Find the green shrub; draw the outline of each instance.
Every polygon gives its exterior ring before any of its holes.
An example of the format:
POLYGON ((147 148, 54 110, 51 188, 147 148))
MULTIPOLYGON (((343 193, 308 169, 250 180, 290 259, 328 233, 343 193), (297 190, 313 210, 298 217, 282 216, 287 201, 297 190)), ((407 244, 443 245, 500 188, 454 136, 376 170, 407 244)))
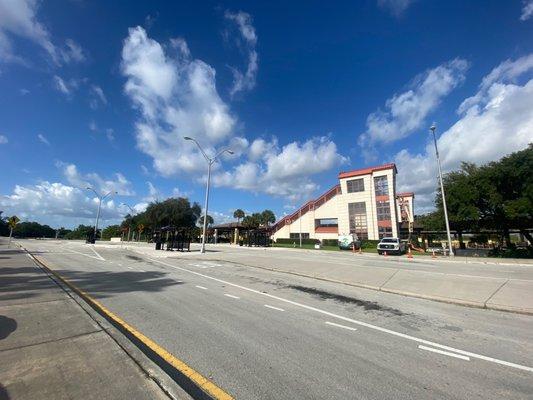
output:
POLYGON ((338 240, 336 239, 324 239, 320 242, 322 242, 322 246, 338 246, 338 240))
MULTIPOLYGON (((299 238, 292 239, 290 238, 278 238, 275 243, 282 244, 291 244, 295 243, 297 246, 300 243, 299 238)), ((302 244, 313 244, 313 245, 320 242, 318 239, 314 239, 308 238, 310 239, 302 239, 302 244)))
POLYGON ((509 249, 504 250, 496 249, 492 249, 488 254, 489 257, 510 258, 533 258, 533 247, 527 247, 529 248, 509 249))
POLYGON ((361 248, 364 249, 372 248, 374 249, 376 248, 378 243, 379 243, 379 240, 362 240, 361 248))

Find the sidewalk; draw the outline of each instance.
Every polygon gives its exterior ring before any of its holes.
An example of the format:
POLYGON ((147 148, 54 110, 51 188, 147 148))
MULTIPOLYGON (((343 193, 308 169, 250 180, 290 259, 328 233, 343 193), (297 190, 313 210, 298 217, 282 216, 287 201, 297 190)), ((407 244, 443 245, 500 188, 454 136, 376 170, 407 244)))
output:
POLYGON ((13 247, 8 249, 4 242, 0 245, 0 399, 30 400, 47 399, 169 399, 163 391, 130 357, 113 339, 68 293, 63 290, 28 257, 25 252, 13 247))
POLYGON ((410 262, 404 257, 390 257, 386 260, 383 256, 350 255, 323 251, 284 249, 252 249, 224 246, 209 246, 207 254, 201 255, 198 251, 187 253, 156 251, 151 246, 132 245, 124 247, 151 257, 169 257, 181 259, 200 259, 227 262, 334 282, 386 292, 475 307, 514 312, 533 315, 533 281, 530 277, 533 271, 531 264, 521 267, 516 264, 508 267, 502 263, 500 270, 491 272, 496 266, 487 266, 487 272, 481 264, 467 263, 461 264, 459 260, 450 262, 434 260, 426 257, 422 257, 410 262))

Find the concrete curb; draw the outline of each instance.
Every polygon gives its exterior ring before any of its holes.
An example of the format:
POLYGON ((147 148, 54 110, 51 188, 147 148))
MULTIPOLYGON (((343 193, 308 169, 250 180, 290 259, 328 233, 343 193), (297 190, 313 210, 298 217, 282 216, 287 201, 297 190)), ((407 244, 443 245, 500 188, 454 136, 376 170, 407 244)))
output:
MULTIPOLYGON (((72 283, 49 267, 45 263, 40 257, 36 257, 29 251, 21 245, 17 243, 21 249, 25 251, 35 263, 39 266, 48 274, 54 277, 56 281, 65 286, 79 297, 128 339, 143 353, 194 399, 205 400, 232 400, 233 397, 221 389, 212 382, 162 348, 150 339, 108 310, 102 305, 72 283)), ((155 383, 170 397, 169 391, 154 379, 155 383)), ((145 373, 153 379, 149 372, 143 369, 145 373)), ((134 360, 140 368, 144 368, 141 364, 134 360)))
POLYGON ((431 295, 425 295, 411 292, 392 289, 388 289, 383 287, 388 283, 389 279, 380 286, 374 286, 349 282, 300 273, 273 268, 249 265, 237 262, 218 259, 211 259, 211 261, 230 263, 237 265, 265 270, 320 280, 321 281, 344 284, 350 286, 378 291, 410 297, 425 299, 439 302, 489 310, 502 311, 525 315, 533 315, 533 311, 526 309, 501 305, 495 305, 487 304, 498 291, 506 284, 508 280, 503 284, 488 298, 484 301, 480 302, 474 302, 451 298, 431 295))

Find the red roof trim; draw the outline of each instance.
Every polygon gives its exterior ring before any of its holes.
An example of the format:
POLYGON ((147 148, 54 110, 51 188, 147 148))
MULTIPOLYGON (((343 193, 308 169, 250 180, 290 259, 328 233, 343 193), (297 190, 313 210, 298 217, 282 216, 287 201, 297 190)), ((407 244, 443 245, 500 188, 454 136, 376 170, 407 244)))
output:
POLYGON ((340 179, 358 176, 363 175, 371 174, 378 171, 390 169, 394 169, 395 172, 397 172, 396 165, 393 163, 389 163, 387 164, 361 169, 344 172, 340 172, 338 177, 340 179))
POLYGON ((398 198, 399 197, 413 197, 414 199, 415 195, 414 192, 405 192, 403 193, 397 193, 396 197, 398 198))
POLYGON ((310 207, 314 205, 324 198, 325 198, 335 192, 335 195, 340 192, 340 184, 333 187, 324 193, 314 200, 311 200, 307 202, 296 211, 292 214, 284 217, 278 221, 273 225, 274 231, 276 231, 279 225, 283 226, 286 221, 291 221, 291 223, 299 217, 301 211, 301 215, 304 215, 308 211, 310 207))

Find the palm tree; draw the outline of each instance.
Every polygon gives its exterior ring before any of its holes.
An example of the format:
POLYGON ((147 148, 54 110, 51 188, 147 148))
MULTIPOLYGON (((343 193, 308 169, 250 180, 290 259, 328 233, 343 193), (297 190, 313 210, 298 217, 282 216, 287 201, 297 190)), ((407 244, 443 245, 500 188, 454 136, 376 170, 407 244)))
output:
POLYGON ((261 214, 261 221, 264 225, 269 226, 270 223, 274 223, 276 220, 275 215, 271 210, 265 209, 261 214))
POLYGON ((245 217, 245 213, 242 209, 238 209, 234 211, 233 217, 236 218, 237 218, 239 224, 241 218, 243 218, 245 217))
MULTIPOLYGON (((209 226, 213 224, 214 223, 214 219, 209 215, 207 215, 207 225, 209 226)), ((198 220, 198 224, 201 226, 203 226, 204 220, 204 215, 200 216, 198 220)))

